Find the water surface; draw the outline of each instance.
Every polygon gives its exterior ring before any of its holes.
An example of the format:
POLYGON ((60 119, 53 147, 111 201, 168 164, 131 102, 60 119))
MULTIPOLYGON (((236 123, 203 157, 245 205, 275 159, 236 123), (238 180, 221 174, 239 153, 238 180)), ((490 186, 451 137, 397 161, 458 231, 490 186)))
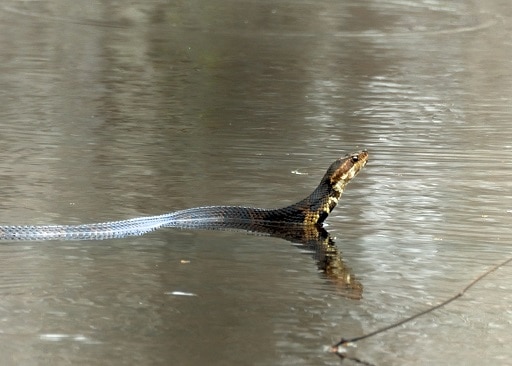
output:
MULTIPOLYGON (((79 3, 56 1, 5 1, 0 8, 0 107, 0 178, 2 185, 2 224, 85 223, 156 214, 189 207, 214 204, 238 204, 265 207, 285 206, 304 197, 317 185, 326 168, 338 156, 364 147, 370 149, 370 163, 349 187, 327 223, 342 260, 362 286, 362 299, 354 299, 320 272, 311 252, 282 239, 234 232, 163 230, 141 237, 98 242, 15 242, 1 244, 0 358, 3 364, 30 365, 34 364, 339 365, 339 359, 325 350, 341 337, 354 337, 397 321, 450 297, 488 268, 511 255, 512 175, 512 49, 509 6, 505 1, 444 3, 433 1, 286 2, 246 1, 183 3, 155 1, 122 5, 109 2, 79 3)), ((510 327, 512 322, 511 267, 504 267, 485 279, 455 303, 390 332, 362 341, 348 354, 377 365, 400 364, 504 364, 512 357, 510 327)))

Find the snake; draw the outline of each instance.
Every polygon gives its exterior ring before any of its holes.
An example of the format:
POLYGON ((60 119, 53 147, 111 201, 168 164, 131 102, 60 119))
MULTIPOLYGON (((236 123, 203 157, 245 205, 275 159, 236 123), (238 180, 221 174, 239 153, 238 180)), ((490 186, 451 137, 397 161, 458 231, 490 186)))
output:
POLYGON ((0 225, 0 240, 96 240, 122 238, 132 236, 139 236, 161 228, 170 227, 186 229, 246 229, 251 226, 253 231, 277 231, 291 227, 298 228, 312 226, 321 226, 325 220, 337 204, 347 185, 360 171, 366 164, 369 158, 367 149, 345 155, 337 159, 332 163, 316 188, 310 195, 296 203, 282 208, 271 209, 237 206, 210 206, 196 207, 153 216, 145 216, 122 220, 97 223, 71 225, 0 225))

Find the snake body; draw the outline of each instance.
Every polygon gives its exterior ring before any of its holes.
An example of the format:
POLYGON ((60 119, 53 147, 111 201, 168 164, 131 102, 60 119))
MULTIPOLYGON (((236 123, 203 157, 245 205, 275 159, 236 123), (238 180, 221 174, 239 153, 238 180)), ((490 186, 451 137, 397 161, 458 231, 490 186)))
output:
POLYGON ((309 196, 294 204, 286 207, 275 209, 268 209, 234 206, 215 206, 197 207, 154 216, 133 218, 125 220, 77 225, 0 225, 0 240, 96 240, 118 238, 141 235, 163 227, 219 229, 224 228, 237 228, 246 229, 250 226, 262 228, 270 228, 295 227, 315 225, 321 225, 338 202, 346 186, 366 164, 368 159, 368 152, 364 150, 355 153, 349 154, 333 162, 317 187, 309 196))

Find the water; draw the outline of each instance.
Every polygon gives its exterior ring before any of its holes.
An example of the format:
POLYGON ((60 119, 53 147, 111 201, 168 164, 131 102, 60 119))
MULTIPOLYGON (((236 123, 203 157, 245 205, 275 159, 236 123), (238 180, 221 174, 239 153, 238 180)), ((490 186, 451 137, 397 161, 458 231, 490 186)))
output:
MULTIPOLYGON (((330 163, 341 154, 367 147, 371 153, 369 165, 350 185, 327 226, 350 273, 362 286, 362 299, 354 299, 321 273, 311 254, 285 240, 233 232, 161 230, 139 238, 97 242, 17 242, 1 244, 0 356, 3 365, 78 364, 339 365, 339 359, 324 349, 342 337, 349 338, 398 321, 454 295, 486 269, 511 255, 512 175, 512 72, 511 13, 507 2, 497 1, 449 4, 433 1, 285 2, 145 2, 122 5, 110 2, 4 1, 0 10, 0 85, 0 177, 2 188, 1 222, 7 224, 84 223, 127 218, 210 204, 240 204, 264 207, 284 206, 305 197, 316 185, 330 163)), ((454 303, 399 328, 358 343, 348 354, 377 365, 402 364, 506 364, 512 355, 509 345, 512 317, 511 266, 496 271, 454 303)))

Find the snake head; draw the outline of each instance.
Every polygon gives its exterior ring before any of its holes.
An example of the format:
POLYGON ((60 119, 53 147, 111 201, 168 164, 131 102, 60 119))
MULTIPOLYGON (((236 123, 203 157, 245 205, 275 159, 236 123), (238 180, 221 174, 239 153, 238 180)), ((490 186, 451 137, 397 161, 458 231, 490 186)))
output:
POLYGON ((342 192, 346 184, 357 175, 362 168, 367 164, 369 154, 367 150, 365 149, 357 152, 349 154, 337 160, 331 165, 326 174, 326 178, 328 178, 331 186, 337 191, 342 192))

